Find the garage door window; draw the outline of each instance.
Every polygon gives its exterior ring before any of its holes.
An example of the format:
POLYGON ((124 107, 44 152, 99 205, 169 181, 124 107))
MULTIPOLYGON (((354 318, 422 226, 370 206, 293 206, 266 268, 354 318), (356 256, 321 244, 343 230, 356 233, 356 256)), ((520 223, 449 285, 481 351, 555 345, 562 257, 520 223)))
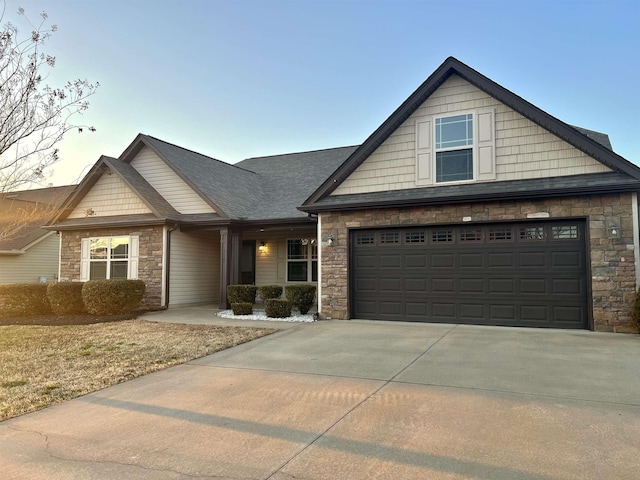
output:
POLYGON ((536 226, 532 227, 520 227, 520 240, 544 240, 544 227, 540 226, 536 226))
POLYGON ((489 228, 489 241, 494 242, 507 241, 511 241, 513 238, 512 229, 507 227, 500 227, 498 228, 489 228))
POLYGON ((558 226, 552 226, 552 239, 578 239, 578 225, 560 225, 558 226))

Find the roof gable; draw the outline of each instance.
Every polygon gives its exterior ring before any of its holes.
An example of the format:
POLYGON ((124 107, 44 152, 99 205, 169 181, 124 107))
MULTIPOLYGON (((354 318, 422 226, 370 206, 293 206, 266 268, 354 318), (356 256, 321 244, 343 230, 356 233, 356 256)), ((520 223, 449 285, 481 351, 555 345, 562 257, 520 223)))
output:
POLYGON ((453 75, 457 75, 523 116, 611 169, 625 174, 635 179, 640 179, 640 169, 605 146, 602 137, 595 138, 585 130, 573 127, 552 116, 484 76, 453 57, 449 57, 418 89, 411 94, 395 112, 375 131, 365 141, 304 203, 303 208, 311 205, 331 194, 387 139, 446 81, 453 75))

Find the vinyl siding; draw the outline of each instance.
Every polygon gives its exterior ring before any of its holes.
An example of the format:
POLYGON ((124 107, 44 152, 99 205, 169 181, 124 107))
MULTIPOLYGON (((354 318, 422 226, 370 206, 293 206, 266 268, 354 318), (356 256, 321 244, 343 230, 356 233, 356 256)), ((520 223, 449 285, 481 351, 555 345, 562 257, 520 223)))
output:
POLYGON ((220 240, 218 232, 186 232, 176 231, 171 233, 171 241, 169 306, 196 304, 219 303, 220 297, 220 240))
POLYGON ((170 204, 180 213, 186 214, 207 213, 215 213, 214 209, 206 202, 181 178, 159 157, 148 147, 144 146, 132 161, 131 164, 149 183, 170 204))
MULTIPOLYGON (((331 195, 349 194, 416 188, 415 129, 416 120, 436 115, 487 108, 495 108, 496 150, 496 179, 490 181, 502 181, 606 172, 610 169, 547 131, 461 78, 453 75, 437 90, 338 187, 331 195)), ((436 184, 424 188, 434 188, 436 184)))
POLYGON ((267 247, 265 252, 256 251, 256 285, 260 286, 265 285, 279 285, 283 286, 287 285, 286 279, 287 259, 287 239, 302 238, 316 238, 317 233, 315 229, 307 231, 284 232, 275 234, 270 232, 268 236, 259 237, 246 234, 243 238, 246 240, 256 240, 258 245, 260 241, 265 241, 267 247))
POLYGON ((43 276, 47 278, 49 282, 55 281, 58 274, 59 242, 59 238, 53 231, 45 239, 31 246, 24 254, 15 256, 0 255, 0 283, 35 283, 39 281, 39 277, 43 276))
POLYGON ((102 217, 107 216, 143 214, 152 212, 146 205, 116 174, 104 173, 97 181, 91 189, 82 199, 69 216, 68 218, 83 218, 87 216, 87 212, 90 208, 94 213, 94 216, 102 217))

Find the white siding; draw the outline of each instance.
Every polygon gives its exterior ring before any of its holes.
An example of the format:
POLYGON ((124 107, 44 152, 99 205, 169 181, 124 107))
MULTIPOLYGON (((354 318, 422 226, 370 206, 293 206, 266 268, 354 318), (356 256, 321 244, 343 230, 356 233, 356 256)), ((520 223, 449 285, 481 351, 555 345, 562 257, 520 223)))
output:
POLYGON ((179 212, 185 214, 208 213, 214 213, 214 209, 206 202, 160 158, 148 147, 144 146, 132 161, 131 164, 153 187, 159 194, 163 197, 179 212))
POLYGON ((53 231, 45 239, 34 245, 23 254, 16 256, 0 255, 0 283, 35 283, 39 281, 39 277, 46 277, 49 282, 54 281, 58 274, 59 244, 60 239, 53 231))
POLYGON ((416 188, 416 160, 415 125, 417 120, 424 121, 436 115, 491 107, 495 109, 496 144, 496 181, 501 181, 605 172, 610 171, 607 167, 547 131, 461 78, 454 75, 446 81, 388 138, 331 194, 336 195, 416 188))
POLYGON ((169 307, 181 305, 215 303, 219 303, 220 299, 220 238, 218 232, 187 232, 175 231, 171 233, 169 307))
POLYGON ((105 216, 128 215, 152 213, 146 205, 116 174, 104 173, 97 181, 88 193, 82 199, 69 216, 68 218, 83 218, 87 216, 87 211, 92 210, 94 216, 102 217, 105 216))

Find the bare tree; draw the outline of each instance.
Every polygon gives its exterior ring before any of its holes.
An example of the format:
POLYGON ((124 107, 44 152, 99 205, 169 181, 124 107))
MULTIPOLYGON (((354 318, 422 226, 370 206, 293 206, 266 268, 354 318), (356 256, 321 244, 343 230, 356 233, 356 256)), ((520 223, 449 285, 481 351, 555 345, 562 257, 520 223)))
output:
POLYGON ((24 9, 20 8, 17 13, 29 26, 32 32, 20 38, 17 27, 10 23, 4 23, 6 4, 3 3, 0 19, 1 28, 0 33, 0 198, 5 193, 30 184, 45 184, 50 168, 59 158, 57 145, 66 133, 73 129, 95 131, 93 127, 79 125, 73 121, 73 117, 85 111, 89 105, 87 99, 94 94, 99 84, 79 79, 67 82, 63 87, 53 87, 46 83, 48 75, 55 66, 56 58, 43 52, 45 43, 57 29, 56 25, 47 23, 48 17, 44 11, 40 15, 40 22, 34 25, 24 14, 24 9))

